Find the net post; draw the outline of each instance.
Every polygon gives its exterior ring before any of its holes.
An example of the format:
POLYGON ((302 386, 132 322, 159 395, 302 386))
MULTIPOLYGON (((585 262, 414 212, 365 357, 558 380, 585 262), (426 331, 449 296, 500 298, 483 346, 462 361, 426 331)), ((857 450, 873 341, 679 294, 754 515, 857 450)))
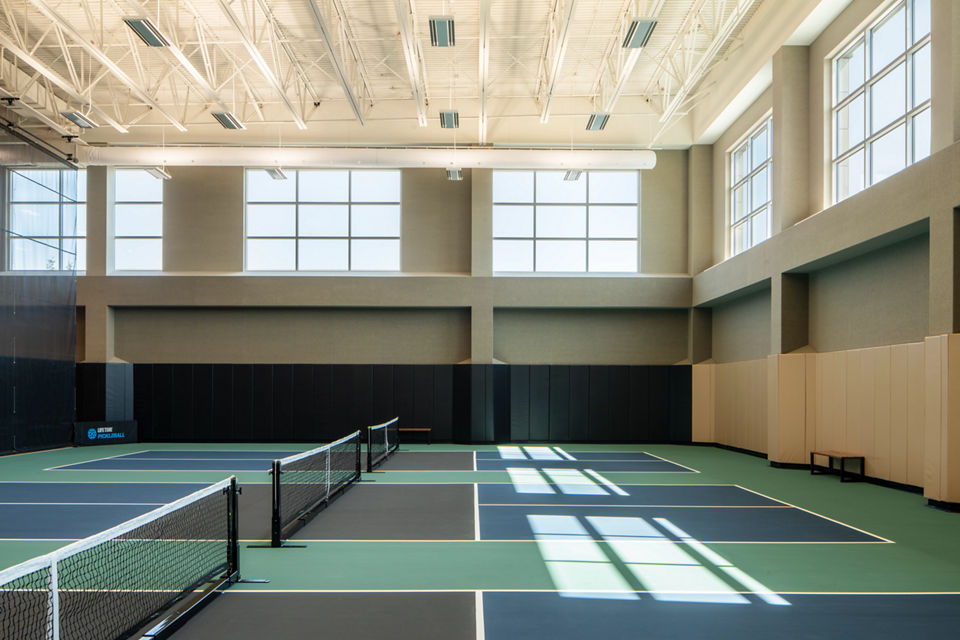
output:
POLYGON ((240 575, 239 530, 239 490, 237 478, 232 476, 228 493, 229 532, 228 551, 228 573, 231 580, 239 580, 240 575))
POLYGON ((356 479, 359 480, 362 476, 361 449, 361 438, 357 438, 356 447, 355 474, 356 479))
POLYGON ((49 604, 50 608, 50 619, 49 636, 50 640, 60 640, 59 584, 58 577, 58 567, 57 562, 55 559, 50 566, 50 600, 49 604))
POLYGON ((372 452, 373 446, 372 437, 372 431, 370 427, 366 427, 367 443, 367 472, 370 473, 373 471, 373 456, 372 452))
POLYGON ((280 478, 281 472, 279 460, 274 460, 272 466, 272 507, 271 530, 271 547, 279 547, 283 544, 281 538, 282 532, 282 528, 280 508, 280 478))

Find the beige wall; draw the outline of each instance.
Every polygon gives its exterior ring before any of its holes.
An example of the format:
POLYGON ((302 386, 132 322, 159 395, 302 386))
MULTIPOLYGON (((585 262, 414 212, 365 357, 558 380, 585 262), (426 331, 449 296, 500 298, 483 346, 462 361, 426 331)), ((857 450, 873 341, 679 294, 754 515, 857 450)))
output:
POLYGON ((765 358, 732 363, 695 365, 693 374, 694 440, 714 442, 751 451, 763 453, 767 451, 767 362, 765 358))
POLYGON ((929 243, 925 234, 809 274, 809 317, 810 345, 817 351, 829 351, 919 341, 927 335, 929 282, 929 243))
POLYGON ((471 170, 463 170, 463 182, 448 181, 441 169, 409 169, 402 172, 402 186, 401 271, 411 273, 471 273, 471 170))
POLYGON ((736 298, 714 307, 712 316, 713 326, 712 340, 713 358, 716 362, 730 362, 763 358, 770 352, 770 313, 771 305, 770 290, 766 289, 736 298))
POLYGON ((494 355, 498 360, 513 364, 674 364, 686 359, 687 326, 687 310, 517 309, 494 309, 494 355))
POLYGON ((657 151, 657 166, 652 170, 641 172, 641 218, 640 222, 641 244, 640 249, 641 271, 647 274, 667 274, 688 273, 687 245, 688 241, 687 187, 688 177, 688 151, 657 151))
POLYGON ((469 358, 470 341, 469 311, 465 309, 256 308, 252 309, 223 308, 118 308, 115 313, 116 356, 130 362, 193 363, 264 363, 453 364, 469 358))

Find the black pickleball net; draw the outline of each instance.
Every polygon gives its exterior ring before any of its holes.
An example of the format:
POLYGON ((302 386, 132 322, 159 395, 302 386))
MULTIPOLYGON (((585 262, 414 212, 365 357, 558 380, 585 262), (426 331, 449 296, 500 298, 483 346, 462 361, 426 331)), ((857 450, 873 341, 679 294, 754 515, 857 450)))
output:
POLYGON ((0 572, 0 638, 23 640, 122 640, 128 638, 191 594, 206 589, 213 589, 239 577, 236 499, 236 480, 230 478, 99 534, 0 572))
POLYGON ((361 477, 361 433, 357 431, 339 440, 306 452, 275 461, 272 466, 273 502, 271 533, 271 545, 277 547, 312 516, 315 511, 361 477))
POLYGON ((371 472, 399 448, 398 427, 398 417, 381 424, 367 427, 367 471, 371 472))

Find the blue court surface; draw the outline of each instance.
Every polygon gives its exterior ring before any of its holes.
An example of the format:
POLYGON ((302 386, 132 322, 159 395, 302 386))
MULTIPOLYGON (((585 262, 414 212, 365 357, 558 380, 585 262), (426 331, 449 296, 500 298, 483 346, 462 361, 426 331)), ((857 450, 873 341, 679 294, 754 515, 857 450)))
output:
POLYGON ((477 459, 477 471, 504 470, 510 468, 592 469, 596 471, 613 472, 686 473, 696 473, 692 469, 664 460, 657 459, 627 460, 586 459, 573 461, 565 460, 527 460, 477 459))
POLYGON ((478 486, 478 499, 480 505, 510 504, 515 505, 537 504, 564 505, 664 506, 678 505, 685 506, 786 506, 783 502, 773 499, 735 485, 619 485, 623 495, 572 493, 520 493, 521 490, 533 488, 522 485, 500 484, 483 484, 478 486))
POLYGON ((300 452, 298 451, 167 451, 147 450, 138 452, 56 467, 52 469, 90 470, 159 471, 268 471, 273 460, 283 458, 300 452))
POLYGON ((17 540, 73 540, 93 535, 201 489, 208 485, 193 483, 36 483, 2 482, 0 486, 0 539, 17 540))

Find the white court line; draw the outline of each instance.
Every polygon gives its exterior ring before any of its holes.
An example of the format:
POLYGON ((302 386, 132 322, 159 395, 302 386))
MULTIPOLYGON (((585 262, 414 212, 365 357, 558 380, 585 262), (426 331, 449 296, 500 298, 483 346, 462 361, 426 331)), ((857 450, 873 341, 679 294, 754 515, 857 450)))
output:
POLYGON ((681 467, 687 469, 696 473, 701 473, 697 470, 686 466, 669 459, 658 456, 647 451, 642 452, 644 453, 658 459, 681 467))
POLYGON ((472 455, 473 461, 472 459, 473 471, 477 471, 477 453, 475 450, 472 455))
POLYGON ((786 501, 777 499, 767 495, 740 485, 734 485, 740 488, 768 499, 776 501, 815 516, 875 538, 885 543, 895 544, 895 542, 886 538, 853 526, 840 521, 790 503, 786 501))
POLYGON ((624 496, 629 496, 629 493, 628 493, 609 480, 604 477, 599 473, 591 469, 584 469, 585 473, 600 482, 617 495, 624 496))
POLYGON ((787 505, 706 505, 662 504, 591 504, 554 502, 556 503, 481 503, 480 506, 512 507, 524 508, 529 507, 572 508, 685 508, 710 509, 792 509, 787 505))
MULTIPOLYGON (((114 481, 100 480, 74 480, 67 482, 52 480, 1 480, 0 484, 44 484, 55 485, 78 484, 121 484, 126 485, 135 484, 159 484, 163 485, 170 484, 180 484, 207 485, 212 483, 203 481, 153 481, 145 480, 141 482, 114 481)), ((269 483, 264 483, 246 482, 243 484, 271 484, 269 483)))
MULTIPOLYGON (((303 543, 326 543, 333 542, 342 543, 346 542, 361 543, 459 543, 485 544, 498 543, 536 543, 536 539, 489 539, 475 540, 471 538, 457 539, 313 539, 295 538, 292 542, 303 543)), ((774 545, 778 544, 801 545, 861 545, 888 544, 878 541, 767 541, 722 540, 699 540, 704 544, 757 545, 774 545)), ((271 540, 268 537, 258 539, 240 539, 240 542, 262 542, 271 540)), ((35 538, 0 538, 0 540, 43 540, 35 538)))
MULTIPOLYGON (((259 589, 239 589, 233 588, 222 591, 221 595, 240 594, 254 594, 315 593, 321 594, 334 593, 477 593, 476 589, 455 588, 439 589, 259 589)), ((805 591, 780 591, 784 595, 862 596, 960 596, 960 591, 929 591, 907 592, 881 591, 875 592, 805 591)), ((555 589, 507 589, 489 588, 482 591, 488 593, 560 593, 555 589)), ((646 594, 650 591, 580 590, 592 593, 627 593, 646 594)), ((682 594, 689 593, 695 594, 699 591, 670 591, 670 593, 682 594)), ((752 591, 738 591, 744 595, 752 595, 752 591)))
POLYGON ((151 503, 135 502, 0 502, 0 506, 17 505, 45 505, 50 506, 71 505, 90 506, 94 505, 117 506, 161 506, 167 503, 162 502, 151 503))
POLYGON ((82 461, 77 461, 62 465, 42 469, 45 471, 61 469, 75 465, 84 464, 88 463, 120 458, 141 453, 149 452, 151 450, 142 450, 134 452, 101 457, 82 461))
POLYGON ((478 484, 473 484, 474 516, 474 540, 480 540, 480 528, 479 507, 478 488, 478 484))
POLYGON ((559 447, 553 447, 554 451, 555 451, 561 456, 567 460, 572 461, 576 461, 577 459, 571 455, 566 452, 566 451, 559 447))
POLYGON ((483 593, 480 589, 475 592, 475 607, 476 629, 476 640, 485 640, 485 630, 483 608, 483 593))

